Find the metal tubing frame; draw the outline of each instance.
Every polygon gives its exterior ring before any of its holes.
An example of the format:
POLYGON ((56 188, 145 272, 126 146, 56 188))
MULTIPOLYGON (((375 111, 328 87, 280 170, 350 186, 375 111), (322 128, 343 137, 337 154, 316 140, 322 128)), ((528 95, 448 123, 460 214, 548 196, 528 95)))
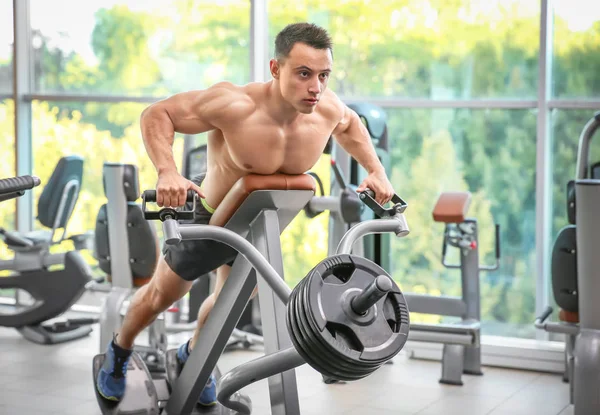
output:
MULTIPOLYGON (((229 276, 199 336, 205 340, 199 342, 193 350, 181 374, 173 386, 173 391, 165 410, 165 414, 181 414, 191 412, 197 398, 213 370, 246 306, 257 283, 255 269, 262 277, 259 286, 259 296, 265 333, 264 339, 266 352, 277 351, 279 347, 291 345, 285 326, 285 307, 292 291, 269 261, 273 262, 277 268, 283 268, 282 262, 276 258, 281 252, 278 220, 276 212, 271 210, 263 210, 251 224, 251 229, 248 237, 253 243, 228 229, 209 225, 183 225, 178 228, 182 239, 211 239, 227 244, 239 252, 229 276)), ((294 371, 286 371, 270 377, 269 381, 272 409, 274 414, 289 415, 299 413, 299 404, 294 371)), ((263 369, 255 372, 251 379, 237 379, 248 383, 270 374, 263 369)))

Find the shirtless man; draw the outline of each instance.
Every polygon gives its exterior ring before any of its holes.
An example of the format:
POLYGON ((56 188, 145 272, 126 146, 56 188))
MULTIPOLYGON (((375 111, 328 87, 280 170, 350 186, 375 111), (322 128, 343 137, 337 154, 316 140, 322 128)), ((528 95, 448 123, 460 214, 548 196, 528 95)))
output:
MULTIPOLYGON (((271 81, 238 86, 223 82, 203 90, 180 93, 150 106, 141 114, 142 136, 149 156, 157 170, 157 205, 162 206, 184 206, 188 188, 196 191, 201 199, 195 215, 195 222, 207 224, 212 214, 236 181, 243 176, 252 173, 268 175, 273 173, 300 174, 312 168, 322 154, 329 138, 332 134, 339 144, 367 170, 368 176, 356 190, 373 189, 379 203, 386 204, 393 195, 393 189, 377 156, 367 131, 357 115, 342 103, 334 93, 327 89, 333 61, 331 40, 325 30, 312 24, 301 23, 288 26, 277 35, 275 42, 275 58, 270 61, 271 81), (208 131, 208 163, 206 175, 190 181, 179 175, 172 153, 174 133, 196 134, 208 131)), ((198 326, 192 338, 178 348, 178 360, 184 364, 198 339, 198 335, 224 283, 236 254, 232 248, 213 241, 183 241, 177 245, 166 245, 152 280, 136 292, 118 334, 108 346, 105 362, 97 378, 97 389, 106 399, 118 401, 124 396, 126 368, 136 336, 162 312, 187 293, 197 277, 217 269, 216 291, 201 305, 198 317, 198 326)), ((199 404, 210 405, 216 402, 216 381, 212 376, 199 397, 199 404)))

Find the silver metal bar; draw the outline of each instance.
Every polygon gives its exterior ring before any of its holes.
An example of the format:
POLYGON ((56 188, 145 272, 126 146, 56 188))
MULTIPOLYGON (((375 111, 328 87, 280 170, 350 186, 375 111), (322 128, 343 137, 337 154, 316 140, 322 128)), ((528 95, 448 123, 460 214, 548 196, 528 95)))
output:
MULTIPOLYGON (((299 355, 295 348, 292 347, 251 361, 237 366, 221 378, 218 399, 220 403, 229 408, 241 413, 251 413, 249 412, 244 412, 247 408, 236 400, 229 398, 234 394, 241 389, 257 381, 270 377, 279 373, 288 371, 306 363, 303 358, 299 355)), ((299 411, 294 413, 299 415, 299 411)))
POLYGON ((390 219, 377 219, 361 222, 355 225, 345 233, 340 242, 337 249, 337 254, 351 254, 353 243, 367 234, 393 232, 398 236, 402 237, 408 235, 408 228, 404 219, 404 215, 400 214, 390 219))
MULTIPOLYGON (((33 69, 31 47, 30 0, 13 0, 14 41, 13 46, 13 94, 15 117, 15 156, 16 176, 32 174, 33 168, 32 117, 32 110, 31 103, 24 98, 32 89, 33 69)), ((33 230, 34 219, 33 200, 33 192, 26 192, 23 196, 17 199, 16 222, 16 230, 23 233, 33 230)))
POLYGON ((105 163, 103 167, 103 175, 105 182, 106 195, 108 202, 107 209, 108 232, 111 257, 111 265, 112 285, 128 289, 133 289, 133 282, 130 265, 129 261, 130 257, 127 233, 127 202, 123 187, 124 165, 116 163, 105 163))
POLYGON ((555 109, 583 109, 600 110, 600 100, 590 99, 580 99, 576 100, 562 99, 557 99, 553 100, 548 100, 548 108, 555 109))
POLYGON ((464 318, 467 313, 467 305, 462 298, 446 296, 433 296, 425 294, 405 293, 404 295, 410 312, 447 316, 451 316, 464 318))
POLYGON ((61 102, 69 102, 73 101, 82 102, 117 103, 127 102, 140 103, 153 103, 168 97, 165 96, 142 96, 120 95, 104 95, 82 94, 49 94, 31 93, 29 94, 24 94, 22 99, 26 102, 31 102, 35 100, 61 102))
MULTIPOLYGON (((259 278, 258 282, 260 309, 263 332, 265 353, 270 354, 293 346, 287 329, 286 318, 286 303, 278 301, 265 278, 259 278)), ((279 275, 282 282, 284 277, 278 214, 275 210, 264 210, 251 224, 251 240, 254 245, 279 275)), ((300 413, 297 383, 294 370, 286 370, 271 374, 268 380, 272 415, 291 415, 300 413)))
MULTIPOLYGON (((551 200, 552 191, 551 186, 552 177, 551 166, 551 147, 549 138, 550 124, 548 102, 551 95, 553 15, 551 5, 551 0, 541 0, 540 22, 538 88, 537 114, 536 163, 536 295, 536 314, 540 314, 548 303, 550 294, 549 283, 549 259, 551 237, 550 232, 551 228, 550 223, 552 211, 551 200)), ((539 331, 536 335, 539 339, 548 339, 547 333, 539 331)))
POLYGON ((437 109, 451 108, 490 109, 532 109, 537 107, 537 102, 534 100, 510 100, 492 99, 470 100, 446 100, 387 98, 365 97, 340 97, 343 102, 347 104, 368 102, 386 108, 405 108, 409 109, 416 108, 426 108, 437 109))
POLYGON ((315 196, 309 201, 308 205, 311 210, 317 212, 322 212, 328 210, 333 213, 340 213, 340 198, 337 196, 315 196))
POLYGON ((256 82, 265 82, 269 77, 269 69, 268 64, 269 60, 268 33, 268 23, 267 4, 266 0, 251 0, 250 41, 250 71, 251 81, 256 82))
POLYGON ((228 229, 216 226, 208 225, 181 225, 179 229, 182 239, 188 240, 195 239, 211 239, 228 245, 235 249, 249 261, 263 278, 264 278, 271 288, 284 304, 287 304, 292 289, 282 280, 280 276, 271 265, 250 242, 228 229))
POLYGON ((582 131, 579 140, 576 169, 576 179, 584 179, 590 177, 589 167, 589 153, 590 143, 595 133, 600 126, 600 112, 599 112, 587 122, 582 131))
POLYGON ((461 334, 437 332, 421 331, 415 330, 411 327, 408 337, 408 341, 414 341, 434 343, 452 344, 456 344, 469 346, 474 344, 474 336, 469 334, 461 334))
MULTIPOLYGON (((200 341, 194 347, 180 375, 172 385, 172 392, 163 414, 172 415, 191 414, 199 396, 224 349, 251 296, 252 291, 256 285, 256 280, 250 263, 242 256, 238 255, 214 306, 199 334, 200 341)), ((198 225, 192 225, 196 227, 203 227, 198 225)))
POLYGON ((556 323, 541 323, 536 321, 535 326, 538 329, 544 330, 548 332, 566 334, 571 335, 575 335, 579 333, 579 326, 574 324, 556 323))
POLYGON ((443 323, 439 324, 417 323, 411 323, 410 330, 420 331, 435 332, 451 333, 456 334, 477 334, 480 330, 480 322, 476 321, 469 321, 465 320, 465 321, 453 324, 445 324, 443 323))

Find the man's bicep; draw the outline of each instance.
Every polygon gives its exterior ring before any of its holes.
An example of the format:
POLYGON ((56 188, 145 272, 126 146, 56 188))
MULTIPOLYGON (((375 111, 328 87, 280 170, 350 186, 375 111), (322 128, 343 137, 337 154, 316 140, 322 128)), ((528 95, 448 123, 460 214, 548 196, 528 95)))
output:
POLYGON ((357 114, 352 110, 348 106, 344 105, 344 114, 342 118, 336 127, 333 132, 334 137, 339 140, 339 138, 343 140, 346 136, 350 137, 357 134, 361 134, 361 128, 362 124, 357 114))

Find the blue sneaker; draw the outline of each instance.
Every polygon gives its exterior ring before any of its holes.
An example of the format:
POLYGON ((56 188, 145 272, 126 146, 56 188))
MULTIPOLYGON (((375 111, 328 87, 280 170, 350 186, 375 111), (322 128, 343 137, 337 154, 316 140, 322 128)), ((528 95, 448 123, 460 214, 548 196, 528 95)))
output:
POLYGON ((96 379, 96 386, 100 395, 106 399, 112 401, 120 401, 124 395, 125 391, 126 381, 125 377, 129 361, 132 351, 122 348, 115 344, 114 339, 109 343, 105 355, 105 359, 96 379))
MULTIPOLYGON (((216 378, 212 373, 197 402, 203 406, 211 406, 217 404, 216 378)), ((190 353, 189 348, 189 341, 180 346, 177 352, 177 358, 180 364, 183 366, 189 357, 190 353)))

